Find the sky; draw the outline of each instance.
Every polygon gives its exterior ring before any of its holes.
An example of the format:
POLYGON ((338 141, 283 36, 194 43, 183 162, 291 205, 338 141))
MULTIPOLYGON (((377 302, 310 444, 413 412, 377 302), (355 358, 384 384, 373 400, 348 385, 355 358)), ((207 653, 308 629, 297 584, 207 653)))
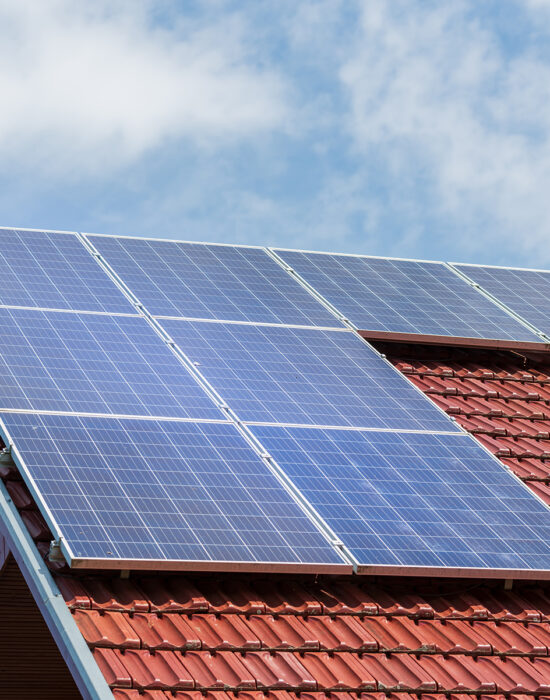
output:
POLYGON ((378 255, 550 268, 550 0, 204 0, 0 0, 0 225, 276 246, 378 255))

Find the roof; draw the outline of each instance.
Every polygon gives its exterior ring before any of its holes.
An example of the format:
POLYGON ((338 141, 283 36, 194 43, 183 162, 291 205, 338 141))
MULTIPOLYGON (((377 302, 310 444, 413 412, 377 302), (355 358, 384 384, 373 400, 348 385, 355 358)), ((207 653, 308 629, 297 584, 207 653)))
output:
MULTIPOLYGON (((81 575, 61 563, 49 563, 52 580, 115 697, 136 700, 199 700, 226 700, 236 696, 244 700, 305 698, 309 700, 350 700, 350 693, 379 699, 395 693, 402 700, 413 694, 432 699, 443 694, 550 694, 550 586, 533 582, 515 582, 511 591, 505 581, 315 576, 169 575, 149 574, 126 579, 99 571, 81 575)), ((544 499, 550 502, 550 468, 546 467, 550 434, 550 369, 538 359, 510 353, 389 344, 383 348, 395 365, 471 432, 544 499)), ((37 549, 45 558, 51 535, 24 485, 9 465, 3 465, 0 473, 37 549)))

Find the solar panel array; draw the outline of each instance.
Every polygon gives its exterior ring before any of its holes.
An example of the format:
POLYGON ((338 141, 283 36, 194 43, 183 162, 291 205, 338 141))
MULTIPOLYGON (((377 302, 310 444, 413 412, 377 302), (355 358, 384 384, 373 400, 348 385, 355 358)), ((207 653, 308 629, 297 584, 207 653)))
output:
POLYGON ((314 563, 317 568, 345 567, 344 561, 259 456, 150 323, 135 308, 75 235, 20 231, 3 233, 12 243, 8 271, 22 281, 20 287, 11 283, 0 310, 0 412, 6 439, 15 442, 21 466, 54 532, 61 536, 70 560, 171 561, 264 563, 306 567, 314 563))
POLYGON ((536 342, 540 342, 540 338, 481 294, 442 263, 305 252, 274 249, 278 255, 358 329, 399 333, 536 342))
POLYGON ((550 336, 550 272, 548 271, 459 264, 452 265, 462 272, 514 312, 547 336, 550 336))
POLYGON ((14 242, 7 268, 15 281, 0 302, 0 413, 5 437, 15 444, 14 456, 71 564, 179 568, 262 567, 269 570, 349 571, 351 561, 361 570, 384 567, 526 570, 550 569, 549 510, 328 308, 332 303, 358 326, 360 310, 386 329, 414 333, 540 341, 538 337, 442 264, 330 256, 295 253, 306 283, 289 274, 270 252, 257 248, 20 231, 1 234, 14 242))
POLYGON ((484 569, 550 569, 550 510, 469 436, 322 429, 273 426, 254 426, 252 430, 287 474, 349 549, 361 566, 458 567, 484 569))

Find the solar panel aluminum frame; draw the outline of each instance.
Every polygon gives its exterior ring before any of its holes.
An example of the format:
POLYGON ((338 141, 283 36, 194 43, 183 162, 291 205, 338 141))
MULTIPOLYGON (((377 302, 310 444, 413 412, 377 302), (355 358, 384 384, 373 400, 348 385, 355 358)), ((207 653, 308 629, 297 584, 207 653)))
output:
MULTIPOLYGON (((258 456, 293 500, 325 538, 342 559, 342 564, 318 563, 282 563, 237 561, 233 562, 221 561, 154 559, 127 559, 89 558, 76 556, 63 536, 62 530, 53 516, 15 443, 11 438, 0 413, 0 436, 6 446, 3 454, 12 460, 17 468, 47 524, 54 538, 50 544, 50 553, 53 560, 61 554, 63 558, 70 568, 79 570, 98 569, 127 571, 132 570, 219 572, 303 574, 334 574, 347 575, 353 573, 354 567, 351 556, 340 546, 336 537, 331 537, 329 528, 325 525, 320 517, 316 518, 312 508, 307 508, 307 502, 292 485, 291 489, 279 470, 273 468, 270 455, 265 452, 258 456)), ((258 442, 246 432, 245 434, 235 426, 254 451, 258 453, 258 442)), ((196 422, 228 424, 225 420, 209 420, 196 422)), ((134 420, 151 420, 147 417, 130 416, 134 420)), ((42 412, 31 412, 40 416, 42 412)))
MULTIPOLYGON (((87 239, 91 236, 97 237, 136 240, 140 240, 156 242, 181 243, 185 244, 214 246, 227 247, 231 248, 235 247, 262 250, 267 250, 264 246, 248 244, 236 244, 220 242, 213 242, 181 239, 177 238, 173 238, 145 236, 135 236, 119 234, 110 234, 98 233, 87 231, 83 231, 78 234, 87 239)), ((19 228, 18 230, 34 230, 32 229, 23 229, 19 228)), ((1 228, 10 228, 8 227, 0 227, 1 228)), ((39 228, 39 231, 44 230, 39 228)), ((56 231, 49 231, 55 233, 56 231)), ((94 245, 90 242, 92 246, 94 245)))
POLYGON ((70 230, 45 229, 41 228, 40 229, 15 226, 0 226, 0 230, 7 231, 24 231, 38 233, 52 233, 57 234, 76 235, 78 232, 70 230))
MULTIPOLYGON (((367 340, 435 345, 449 345, 451 339, 453 345, 472 348, 482 348, 510 350, 524 350, 538 352, 550 352, 550 340, 540 331, 484 290, 480 285, 473 281, 452 266, 460 263, 449 263, 441 261, 384 256, 378 256, 297 249, 268 247, 267 251, 292 277, 298 281, 345 324, 357 332, 367 340), (277 251, 311 254, 334 255, 345 257, 364 259, 384 260, 441 265, 451 271, 502 310, 541 338, 541 342, 519 341, 500 339, 491 339, 411 333, 402 333, 390 331, 376 331, 360 329, 341 312, 312 285, 297 272, 283 258, 278 255, 277 251)), ((477 265, 481 267, 489 266, 477 265)))
MULTIPOLYGON (((550 337, 528 321, 483 287, 483 286, 472 279, 462 270, 458 266, 465 267, 484 268, 510 270, 550 274, 550 270, 504 266, 490 265, 467 263, 450 262, 446 265, 495 304, 526 326, 532 331, 537 334, 548 344, 550 344, 550 337)), ((545 348, 550 351, 550 346, 545 348)))

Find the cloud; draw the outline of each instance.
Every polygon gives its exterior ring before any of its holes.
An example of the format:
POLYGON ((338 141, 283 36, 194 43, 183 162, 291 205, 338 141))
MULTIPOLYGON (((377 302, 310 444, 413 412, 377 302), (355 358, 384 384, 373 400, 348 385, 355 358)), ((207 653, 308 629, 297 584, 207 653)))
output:
MULTIPOLYGON (((550 261, 547 243, 550 238, 550 218, 548 214, 548 190, 550 183, 550 65, 527 46, 505 47, 492 27, 476 12, 477 2, 444 3, 371 0, 363 4, 359 34, 347 60, 341 64, 340 79, 348 94, 350 106, 346 124, 354 143, 368 163, 373 163, 398 195, 393 201, 401 201, 417 219, 410 223, 453 222, 446 230, 461 231, 463 248, 472 251, 499 242, 527 253, 545 249, 541 254, 550 261)), ((549 4, 530 0, 533 7, 549 4)))
POLYGON ((47 164, 55 169, 111 170, 137 159, 154 148, 175 143, 184 137, 205 149, 287 128, 288 96, 285 81, 277 71, 257 62, 252 44, 247 40, 246 28, 237 15, 225 12, 218 2, 206 22, 172 13, 168 2, 113 0, 49 0, 45 2, 0 0, 0 87, 2 99, 0 114, 0 155, 16 164, 47 164))
POLYGON ((0 0, 0 185, 0 212, 3 223, 270 244, 425 258, 431 257, 534 266, 550 264, 550 220, 547 203, 550 180, 550 64, 548 47, 550 0, 457 0, 447 4, 432 0, 280 0, 276 3, 265 0, 101 0, 0 0))

